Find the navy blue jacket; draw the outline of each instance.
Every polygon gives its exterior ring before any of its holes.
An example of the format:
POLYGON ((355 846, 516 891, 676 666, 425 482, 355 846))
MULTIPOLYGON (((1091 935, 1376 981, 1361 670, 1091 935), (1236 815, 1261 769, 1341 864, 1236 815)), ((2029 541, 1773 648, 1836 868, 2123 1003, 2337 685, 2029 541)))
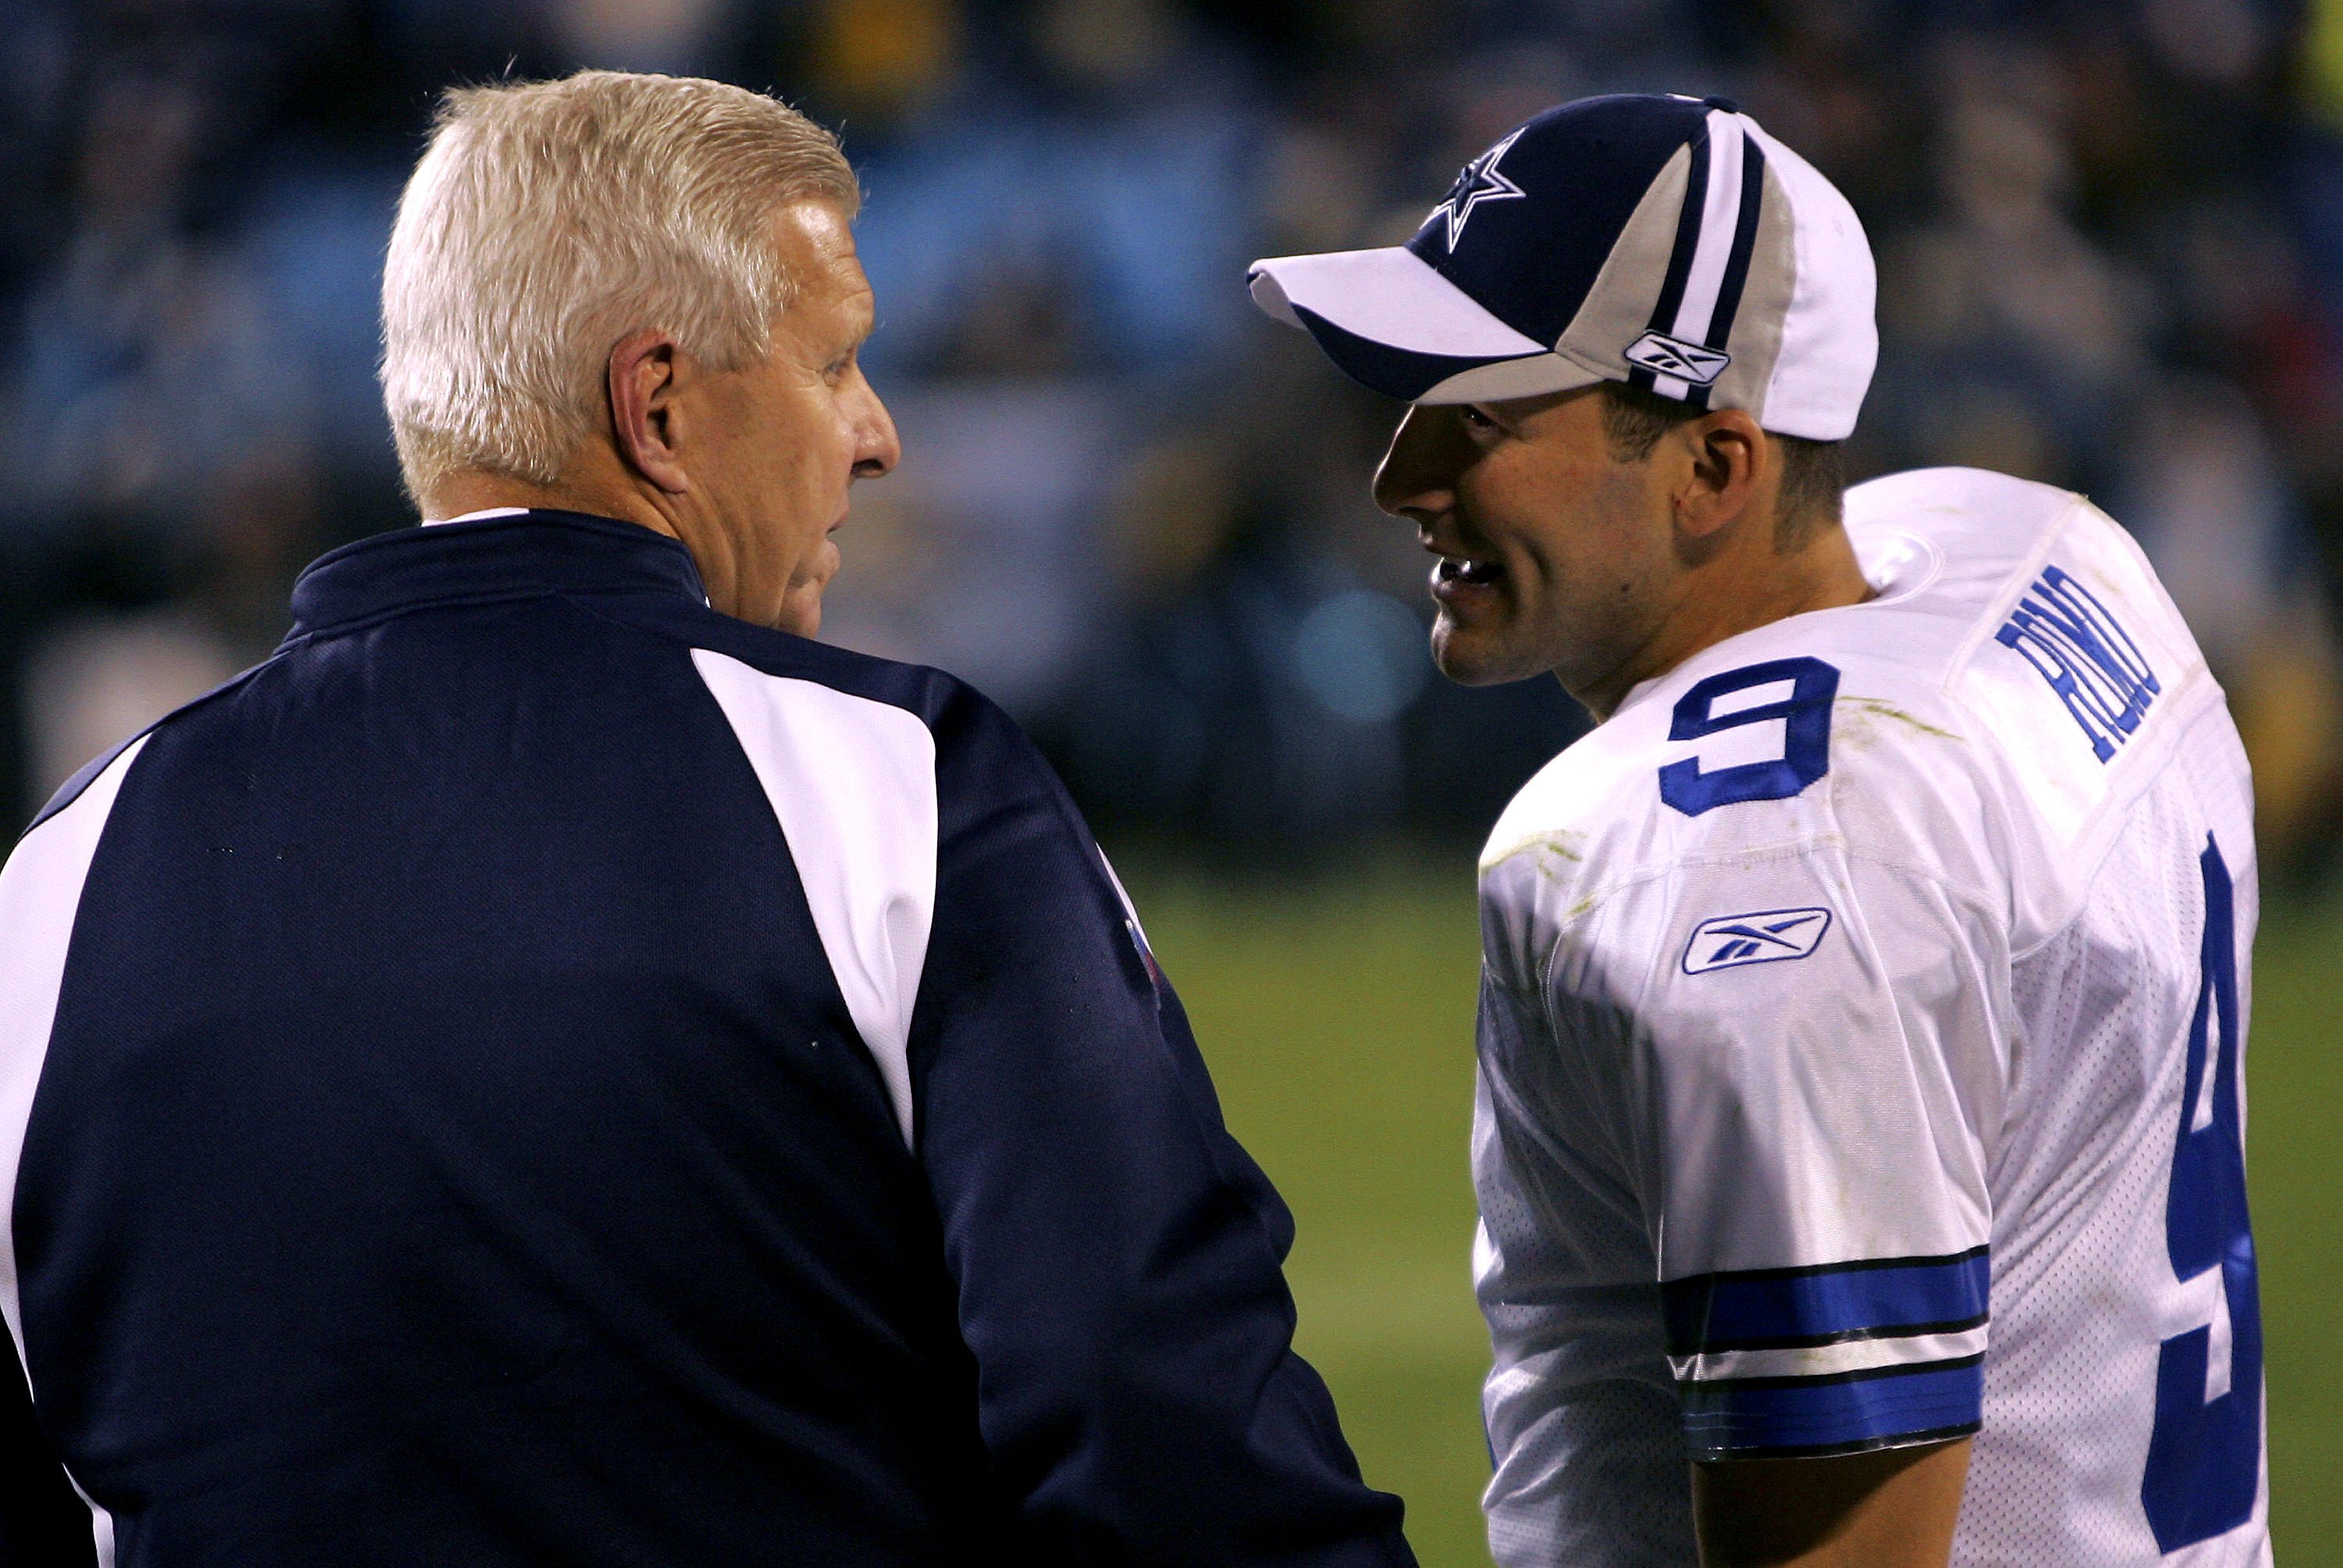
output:
POLYGON ((175 1568, 341 1564, 1408 1563, 1397 1501, 1363 1485, 1322 1382, 1290 1349, 1289 1212, 1228 1132, 1181 1009, 1078 814, 1031 745, 1001 712, 956 679, 753 628, 710 610, 682 547, 630 524, 542 512, 384 535, 326 556, 296 588, 294 632, 270 661, 169 719, 69 785, 20 842, 0 880, 0 1194, 11 1194, 0 1295, 31 1388, 0 1376, 0 1557, 175 1568))

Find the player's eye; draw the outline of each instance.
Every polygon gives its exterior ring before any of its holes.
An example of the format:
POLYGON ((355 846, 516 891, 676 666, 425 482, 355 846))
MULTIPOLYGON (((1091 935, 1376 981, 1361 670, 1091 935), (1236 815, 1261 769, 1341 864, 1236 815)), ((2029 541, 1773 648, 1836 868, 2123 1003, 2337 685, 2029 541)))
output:
POLYGON ((1503 429, 1497 421, 1475 406, 1464 405, 1460 407, 1460 416, 1466 427, 1480 435, 1489 435, 1498 433, 1503 429))

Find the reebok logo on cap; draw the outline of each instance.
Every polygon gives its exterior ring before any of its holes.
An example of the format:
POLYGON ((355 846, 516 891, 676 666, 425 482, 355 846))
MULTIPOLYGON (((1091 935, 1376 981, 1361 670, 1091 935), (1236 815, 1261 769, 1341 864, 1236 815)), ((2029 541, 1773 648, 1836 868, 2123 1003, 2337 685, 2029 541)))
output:
POLYGON ((1702 407, 1742 407, 1777 434, 1835 441, 1851 433, 1876 360, 1874 264, 1859 222, 1841 193, 1728 102, 1667 95, 1619 95, 1579 100, 1533 117, 1470 162, 1405 246, 1263 259, 1250 271, 1252 297, 1269 314, 1308 331, 1341 369, 1370 387, 1413 403, 1449 404, 1534 397, 1616 379, 1702 407))
POLYGON ((1648 331, 1624 350, 1625 360, 1656 373, 1703 385, 1711 384, 1730 362, 1731 357, 1724 352, 1648 331))

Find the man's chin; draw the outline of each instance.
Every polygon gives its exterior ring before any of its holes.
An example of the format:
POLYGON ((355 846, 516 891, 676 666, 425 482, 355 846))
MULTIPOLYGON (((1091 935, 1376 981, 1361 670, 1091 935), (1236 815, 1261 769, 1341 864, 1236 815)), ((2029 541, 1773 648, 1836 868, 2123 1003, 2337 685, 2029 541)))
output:
POLYGON ((1515 668, 1524 661, 1496 644, 1495 639, 1459 626, 1443 611, 1435 620, 1430 638, 1432 656, 1436 668, 1451 681, 1467 687, 1481 687, 1510 682, 1544 672, 1542 668, 1515 668))
POLYGON ((819 637, 822 620, 822 584, 790 589, 785 596, 773 624, 775 629, 809 639, 819 637))

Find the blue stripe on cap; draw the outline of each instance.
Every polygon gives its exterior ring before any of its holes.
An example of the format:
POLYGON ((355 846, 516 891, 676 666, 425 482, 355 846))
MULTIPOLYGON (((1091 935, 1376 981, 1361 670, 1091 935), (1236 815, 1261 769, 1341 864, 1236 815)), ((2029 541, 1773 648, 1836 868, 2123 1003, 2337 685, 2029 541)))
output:
POLYGON ((1816 1267, 1713 1273, 1664 1283, 1663 1297, 1670 1354, 1682 1356, 1725 1351, 1809 1345, 1974 1326, 1986 1316, 1991 1276, 1987 1247, 1953 1255, 1858 1261, 1816 1267))
POLYGON ((1763 151, 1755 137, 1744 133, 1742 157, 1742 184, 1734 239, 1705 340, 1708 347, 1725 348, 1745 285, 1761 215, 1765 163, 1763 151))
POLYGON ((1342 371, 1373 390, 1410 402, 1453 375, 1485 366, 1534 356, 1457 357, 1399 348, 1351 333, 1304 307, 1294 305, 1292 309, 1323 351, 1342 371))
POLYGON ((1901 1443, 1956 1438, 1973 1432, 1981 1426, 1982 1357, 1825 1379, 1769 1379, 1678 1384, 1686 1442, 1694 1461, 1855 1452, 1901 1443))
MULTIPOLYGON (((1761 214, 1765 164, 1763 153, 1755 136, 1744 133, 1743 139, 1740 197, 1732 247, 1722 277, 1705 342, 1708 347, 1722 350, 1726 347, 1746 283, 1761 214)), ((1694 407, 1706 407, 1712 389, 1709 384, 1688 386, 1685 401, 1694 407)))
MULTIPOLYGON (((1710 140, 1704 118, 1699 134, 1690 144, 1690 160, 1675 238, 1650 323, 1650 331, 1673 334, 1702 233, 1711 166, 1710 140)), ((1639 365, 1630 370, 1629 384, 1644 390, 1652 390, 1656 378, 1654 371, 1639 365)))

